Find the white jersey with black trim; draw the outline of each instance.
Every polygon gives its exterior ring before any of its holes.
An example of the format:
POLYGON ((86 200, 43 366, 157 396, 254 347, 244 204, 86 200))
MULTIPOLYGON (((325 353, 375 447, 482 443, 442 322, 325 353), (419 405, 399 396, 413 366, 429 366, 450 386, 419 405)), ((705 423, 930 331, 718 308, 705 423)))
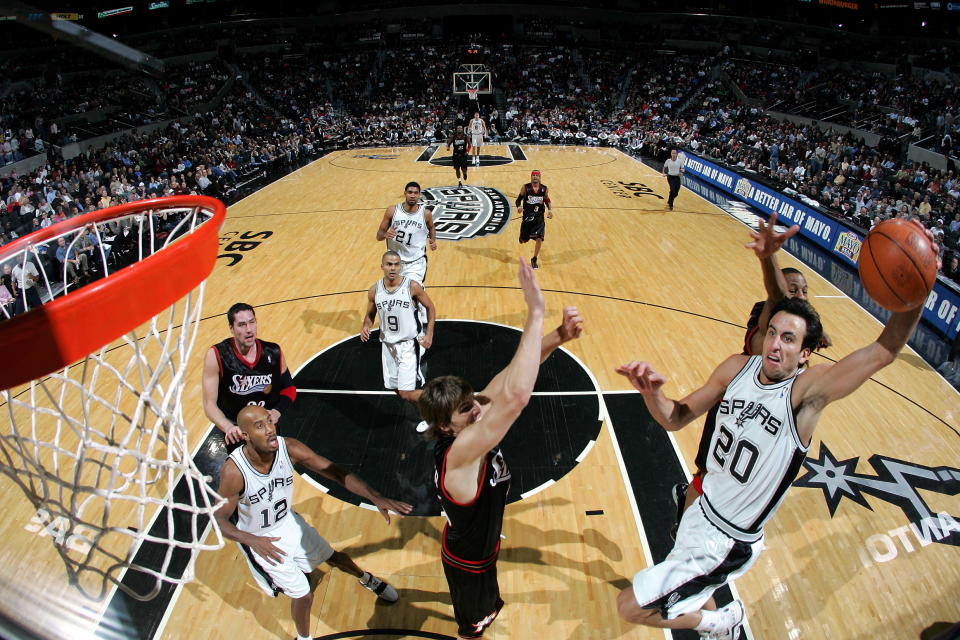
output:
POLYGON ((388 291, 382 279, 378 280, 375 296, 375 306, 379 315, 381 341, 389 344, 393 344, 408 340, 414 339, 422 332, 422 327, 410 287, 411 280, 404 277, 399 286, 394 291, 388 291))
POLYGON ((477 118, 471 120, 469 124, 471 134, 476 135, 480 135, 484 133, 484 124, 482 119, 477 118))
POLYGON ((429 237, 429 230, 425 221, 425 213, 426 205, 420 204, 415 211, 410 213, 405 210, 403 203, 398 203, 395 208, 390 227, 396 230, 396 237, 387 240, 388 249, 395 251, 400 255, 401 262, 412 262, 426 256, 426 247, 429 237))
POLYGON ((707 456, 707 470, 703 482, 704 499, 702 503, 707 518, 731 537, 751 542, 761 536, 763 527, 779 506, 800 469, 808 448, 802 443, 798 433, 791 401, 792 387, 799 373, 786 380, 772 384, 760 383, 761 356, 752 356, 727 387, 717 414, 716 425, 707 456))
POLYGON ((294 469, 288 454, 285 439, 277 436, 278 446, 271 469, 266 475, 256 470, 243 453, 244 447, 239 447, 230 453, 230 457, 241 472, 244 483, 243 492, 238 503, 238 521, 236 526, 243 531, 258 535, 264 535, 274 530, 289 514, 292 508, 293 500, 294 469))

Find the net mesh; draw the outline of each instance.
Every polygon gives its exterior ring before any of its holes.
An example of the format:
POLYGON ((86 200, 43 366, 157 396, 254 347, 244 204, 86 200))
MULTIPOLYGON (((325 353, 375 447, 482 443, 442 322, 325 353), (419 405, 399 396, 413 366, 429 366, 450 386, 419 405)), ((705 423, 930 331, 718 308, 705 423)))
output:
MULTIPOLYGON (((66 567, 70 582, 88 598, 103 599, 114 583, 137 600, 154 598, 164 583, 184 583, 192 580, 195 556, 201 551, 222 548, 223 540, 212 514, 223 502, 192 460, 180 402, 186 370, 201 316, 203 284, 136 329, 72 365, 19 388, 1 392, 10 427, 0 435, 0 470, 25 492, 35 510, 26 530, 51 539, 66 567), (122 580, 128 571, 140 572, 135 581, 122 580)), ((21 269, 16 305, 25 308, 66 294, 82 281, 105 278, 186 237, 201 224, 208 223, 210 212, 199 206, 155 209, 70 231, 44 245, 34 245, 12 258, 21 269), (78 260, 70 270, 47 259, 58 246, 89 252, 83 270, 78 260), (28 263, 34 264, 34 291, 27 292, 23 276, 28 263)))

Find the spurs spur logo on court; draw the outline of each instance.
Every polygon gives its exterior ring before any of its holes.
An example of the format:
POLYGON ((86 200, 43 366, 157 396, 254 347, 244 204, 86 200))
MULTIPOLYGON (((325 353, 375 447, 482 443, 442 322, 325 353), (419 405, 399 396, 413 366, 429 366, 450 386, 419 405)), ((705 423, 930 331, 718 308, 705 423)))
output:
POLYGON ((608 180, 601 180, 601 184, 610 190, 614 195, 624 198, 651 196, 662 200, 664 197, 656 193, 655 190, 642 183, 636 182, 628 182, 608 180))
POLYGON ((449 240, 458 240, 500 233, 508 222, 511 210, 511 204, 504 194, 492 187, 465 185, 461 187, 456 186, 432 187, 422 191, 423 203, 434 207, 432 215, 438 238, 449 240))
POLYGON ((232 384, 229 389, 230 392, 239 395, 247 395, 255 393, 270 393, 272 381, 272 374, 264 375, 238 375, 232 376, 232 384))
POLYGON ((946 466, 929 467, 880 455, 872 455, 868 460, 877 475, 860 474, 856 470, 859 457, 838 461, 824 443, 820 443, 820 458, 804 460, 806 474, 795 481, 794 486, 822 489, 831 517, 845 497, 868 509, 872 509, 864 493, 899 507, 905 514, 910 524, 867 539, 867 550, 876 561, 883 562, 897 556, 897 550, 892 537, 898 537, 907 553, 914 551, 913 540, 922 548, 934 542, 960 547, 960 525, 957 518, 943 511, 934 513, 917 490, 951 496, 960 494, 960 469, 946 466))

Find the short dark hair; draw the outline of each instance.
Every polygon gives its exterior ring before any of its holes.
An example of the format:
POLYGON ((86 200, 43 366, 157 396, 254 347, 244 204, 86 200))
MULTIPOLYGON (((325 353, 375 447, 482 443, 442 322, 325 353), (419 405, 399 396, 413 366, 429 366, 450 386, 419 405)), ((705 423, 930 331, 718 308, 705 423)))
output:
POLYGON ((411 187, 416 187, 418 191, 422 191, 421 187, 419 183, 415 181, 411 181, 406 184, 404 188, 404 192, 407 190, 411 187))
POLYGON ((774 306, 770 316, 771 320, 777 313, 782 312, 797 316, 805 321, 806 329, 801 345, 803 349, 815 350, 821 342, 823 334, 823 327, 818 313, 808 301, 795 298, 785 298, 774 306))
POLYGON ((400 256, 397 251, 391 250, 387 250, 382 254, 381 263, 382 264, 385 259, 389 256, 396 256, 399 260, 400 256))
POLYGON ((792 274, 800 275, 802 277, 803 275, 801 271, 795 268, 791 267, 787 267, 780 269, 784 276, 792 274))
POLYGON ((470 383, 460 376, 447 375, 431 379, 424 387, 418 400, 417 405, 421 415, 430 427, 427 433, 427 437, 435 439, 443 434, 442 427, 450 423, 454 412, 465 399, 470 398, 474 395, 474 391, 470 383))
POLYGON ((255 314, 253 307, 246 303, 238 302, 230 307, 227 313, 228 325, 232 327, 234 323, 236 315, 242 311, 249 311, 255 314))

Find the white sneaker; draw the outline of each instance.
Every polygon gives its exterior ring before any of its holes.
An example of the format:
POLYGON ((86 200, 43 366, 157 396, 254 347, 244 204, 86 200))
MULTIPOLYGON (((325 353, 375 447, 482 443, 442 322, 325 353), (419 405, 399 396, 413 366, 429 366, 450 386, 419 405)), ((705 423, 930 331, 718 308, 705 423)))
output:
POLYGON ((416 426, 416 431, 419 433, 423 433, 429 430, 429 424, 425 421, 420 421, 416 426))
POLYGON ((396 602, 399 597, 397 591, 390 585, 386 582, 374 576, 368 572, 364 572, 363 576, 359 580, 361 586, 373 592, 381 599, 388 602, 396 602))
POLYGON ((709 632, 703 631, 699 632, 701 638, 712 640, 736 640, 740 637, 740 633, 745 617, 745 610, 742 602, 738 600, 734 600, 733 602, 715 611, 720 616, 719 621, 714 630, 709 632))

